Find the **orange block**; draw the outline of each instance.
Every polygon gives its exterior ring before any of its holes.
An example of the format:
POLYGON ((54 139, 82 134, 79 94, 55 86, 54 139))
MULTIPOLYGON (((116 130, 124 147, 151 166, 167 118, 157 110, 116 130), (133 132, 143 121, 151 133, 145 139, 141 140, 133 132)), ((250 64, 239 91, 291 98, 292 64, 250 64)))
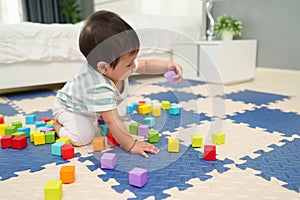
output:
POLYGON ((93 143, 93 150, 96 151, 101 151, 105 150, 105 137, 96 137, 98 138, 94 138, 93 143))
POLYGON ((73 183, 75 180, 75 166, 73 165, 69 165, 71 166, 62 166, 60 172, 60 179, 64 184, 73 183))

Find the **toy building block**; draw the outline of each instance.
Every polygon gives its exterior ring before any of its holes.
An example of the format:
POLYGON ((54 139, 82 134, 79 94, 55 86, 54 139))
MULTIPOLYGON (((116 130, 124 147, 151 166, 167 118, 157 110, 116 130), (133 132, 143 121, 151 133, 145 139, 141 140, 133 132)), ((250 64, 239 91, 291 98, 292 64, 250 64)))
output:
POLYGON ((17 128, 21 128, 22 126, 22 122, 18 121, 17 122, 13 122, 12 125, 13 126, 15 126, 17 128))
POLYGON ((168 138, 168 152, 179 152, 180 147, 179 143, 179 139, 177 138, 168 138))
POLYGON ((52 155, 60 156, 62 155, 61 151, 61 147, 67 144, 65 143, 67 142, 57 142, 51 145, 51 151, 52 155))
POLYGON ((169 114, 172 115, 178 115, 180 112, 180 108, 178 106, 174 105, 172 105, 171 107, 170 105, 169 114))
POLYGON ((39 121, 43 121, 47 123, 48 122, 52 119, 48 118, 39 118, 38 122, 39 121))
POLYGON ((102 136, 107 136, 108 132, 108 125, 107 124, 104 124, 100 125, 100 132, 102 136))
POLYGON ((5 128, 9 126, 8 124, 0 124, 0 136, 4 136, 5 134, 5 128))
POLYGON ((167 110, 171 109, 170 108, 170 102, 168 101, 162 101, 161 104, 162 109, 167 110))
POLYGON ((144 118, 144 124, 150 125, 148 126, 151 128, 155 126, 155 118, 151 117, 148 117, 144 118))
POLYGON ((161 116, 161 107, 157 106, 153 106, 152 111, 152 116, 158 117, 161 116))
POLYGON ((98 125, 100 125, 105 124, 105 122, 102 116, 101 115, 98 119, 98 125))
POLYGON ((14 126, 7 126, 4 130, 5 134, 4 132, 4 135, 11 135, 16 132, 17 128, 14 126))
POLYGON ((47 122, 45 127, 48 128, 54 128, 53 125, 54 124, 48 124, 48 122, 47 122))
POLYGON ((142 124, 138 127, 138 135, 141 136, 147 137, 148 136, 149 126, 150 125, 142 124))
POLYGON ((26 137, 30 137, 30 129, 31 131, 30 127, 20 127, 22 128, 18 128, 17 131, 20 132, 25 132, 26 133, 26 137))
POLYGON ((45 134, 41 132, 37 133, 36 132, 33 136, 33 141, 34 145, 40 145, 45 144, 45 134))
POLYGON ((137 135, 138 133, 138 127, 141 125, 139 123, 135 122, 133 124, 132 122, 129 126, 129 132, 134 135, 137 135))
POLYGON ((202 146, 202 140, 203 142, 202 135, 200 134, 193 134, 191 137, 192 143, 192 147, 195 148, 201 148, 202 146))
POLYGON ((127 105, 126 108, 126 113, 129 114, 133 113, 134 109, 133 110, 133 105, 131 104, 129 105, 127 105))
POLYGON ((34 136, 33 138, 34 134, 38 133, 42 133, 41 132, 40 130, 31 130, 30 133, 30 142, 34 142, 34 136))
POLYGON ((44 187, 44 200, 61 200, 63 194, 62 185, 62 181, 60 180, 50 180, 49 182, 48 180, 44 187))
POLYGON ((65 144, 67 145, 63 145, 61 148, 62 158, 65 160, 69 159, 74 158, 75 154, 74 152, 74 148, 73 145, 69 144, 65 144))
POLYGON ((216 160, 216 146, 214 145, 204 145, 204 160, 216 160))
POLYGON ((96 151, 101 151, 105 150, 105 137, 96 137, 98 138, 94 138, 93 141, 93 150, 96 151))
POLYGON ((62 166, 60 170, 60 180, 61 180, 63 184, 67 184, 72 183, 75 181, 75 167, 74 165, 70 165, 68 166, 62 166))
POLYGON ((27 141, 27 137, 25 136, 19 136, 12 138, 12 148, 22 150, 20 149, 24 149, 28 144, 27 141))
POLYGON ((47 124, 46 123, 45 121, 35 121, 35 124, 36 128, 43 127, 47 124))
POLYGON ((155 143, 159 142, 159 132, 156 130, 152 130, 154 129, 148 131, 148 142, 151 143, 155 143))
POLYGON ((132 104, 134 112, 135 111, 139 110, 138 109, 138 102, 133 102, 132 104))
MULTIPOLYGON (((51 120, 45 123, 47 124, 45 125, 53 125, 54 121, 55 120, 51 120)), ((53 127, 54 126, 52 126, 52 127, 53 127)))
POLYGON ((138 110, 140 114, 146 114, 150 113, 150 108, 152 107, 146 104, 142 104, 144 105, 140 105, 138 110))
POLYGON ((14 137, 21 136, 25 136, 26 138, 26 133, 24 132, 18 132, 20 131, 13 133, 12 136, 14 137))
POLYGON ((115 139, 111 133, 108 133, 107 138, 107 142, 110 146, 114 147, 112 146, 116 146, 119 145, 117 141, 115 139))
POLYGON ((11 135, 7 135, 9 136, 3 136, 1 139, 1 145, 2 149, 7 148, 11 148, 12 146, 12 142, 13 136, 11 135))
POLYGON ((116 164, 116 154, 114 153, 105 153, 101 156, 100 160, 101 164, 101 168, 104 169, 114 169, 114 168, 116 164))
POLYGON ((171 70, 170 70, 164 74, 164 76, 170 84, 176 84, 174 83, 178 80, 177 79, 173 77, 177 75, 176 74, 175 71, 171 70))
POLYGON ((70 138, 66 138, 60 137, 62 138, 58 138, 55 142, 65 142, 67 144, 71 144, 71 142, 70 138))
POLYGON ((54 131, 54 128, 50 128, 45 126, 42 130, 41 128, 41 132, 43 132, 46 133, 44 132, 54 131))
POLYGON ((148 181, 148 174, 146 169, 138 168, 136 167, 130 171, 129 172, 129 184, 133 186, 139 187, 143 187, 148 181))
POLYGON ((4 116, 2 115, 0 115, 0 124, 4 124, 4 116))
POLYGON ((216 132, 212 133, 212 143, 217 145, 224 144, 225 142, 225 133, 221 132, 216 132))
POLYGON ((34 124, 36 120, 36 115, 32 114, 33 115, 26 115, 25 118, 26 124, 34 124))
POLYGON ((56 137, 55 131, 47 131, 49 132, 45 132, 45 143, 47 144, 51 144, 55 142, 55 135, 56 137))
POLYGON ((137 110, 140 114, 141 110, 140 112, 140 107, 145 105, 145 102, 139 102, 137 108, 137 110))

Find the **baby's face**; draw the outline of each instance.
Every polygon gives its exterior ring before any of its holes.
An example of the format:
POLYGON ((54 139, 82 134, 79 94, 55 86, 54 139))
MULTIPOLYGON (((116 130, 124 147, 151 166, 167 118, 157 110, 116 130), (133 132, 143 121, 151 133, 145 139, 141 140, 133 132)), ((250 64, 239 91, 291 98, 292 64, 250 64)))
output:
POLYGON ((127 78, 132 74, 136 67, 134 60, 136 59, 137 55, 138 54, 126 54, 122 56, 121 56, 118 63, 113 70, 111 67, 110 78, 111 80, 116 83, 121 80, 123 80, 127 78))

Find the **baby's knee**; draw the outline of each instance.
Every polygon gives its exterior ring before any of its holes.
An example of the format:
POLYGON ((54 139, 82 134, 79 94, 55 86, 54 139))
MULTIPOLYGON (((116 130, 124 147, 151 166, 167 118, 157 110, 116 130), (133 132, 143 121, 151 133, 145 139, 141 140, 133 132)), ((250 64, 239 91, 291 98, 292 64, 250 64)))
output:
POLYGON ((86 132, 81 132, 77 130, 78 131, 72 130, 68 130, 64 128, 66 127, 62 127, 60 131, 60 137, 65 137, 70 138, 72 145, 77 146, 83 146, 91 143, 93 139, 95 134, 91 132, 85 131, 86 132))

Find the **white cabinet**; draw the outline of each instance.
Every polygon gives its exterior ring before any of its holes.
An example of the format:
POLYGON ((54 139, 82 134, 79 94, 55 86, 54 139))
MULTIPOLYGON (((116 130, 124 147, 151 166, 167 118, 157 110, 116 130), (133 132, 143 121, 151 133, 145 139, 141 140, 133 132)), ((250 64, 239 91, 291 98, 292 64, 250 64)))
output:
POLYGON ((257 40, 233 40, 231 41, 200 41, 193 43, 179 44, 175 45, 173 56, 173 61, 182 65, 184 72, 184 78, 188 79, 206 81, 206 82, 227 84, 232 83, 249 80, 255 77, 256 56, 257 40))

